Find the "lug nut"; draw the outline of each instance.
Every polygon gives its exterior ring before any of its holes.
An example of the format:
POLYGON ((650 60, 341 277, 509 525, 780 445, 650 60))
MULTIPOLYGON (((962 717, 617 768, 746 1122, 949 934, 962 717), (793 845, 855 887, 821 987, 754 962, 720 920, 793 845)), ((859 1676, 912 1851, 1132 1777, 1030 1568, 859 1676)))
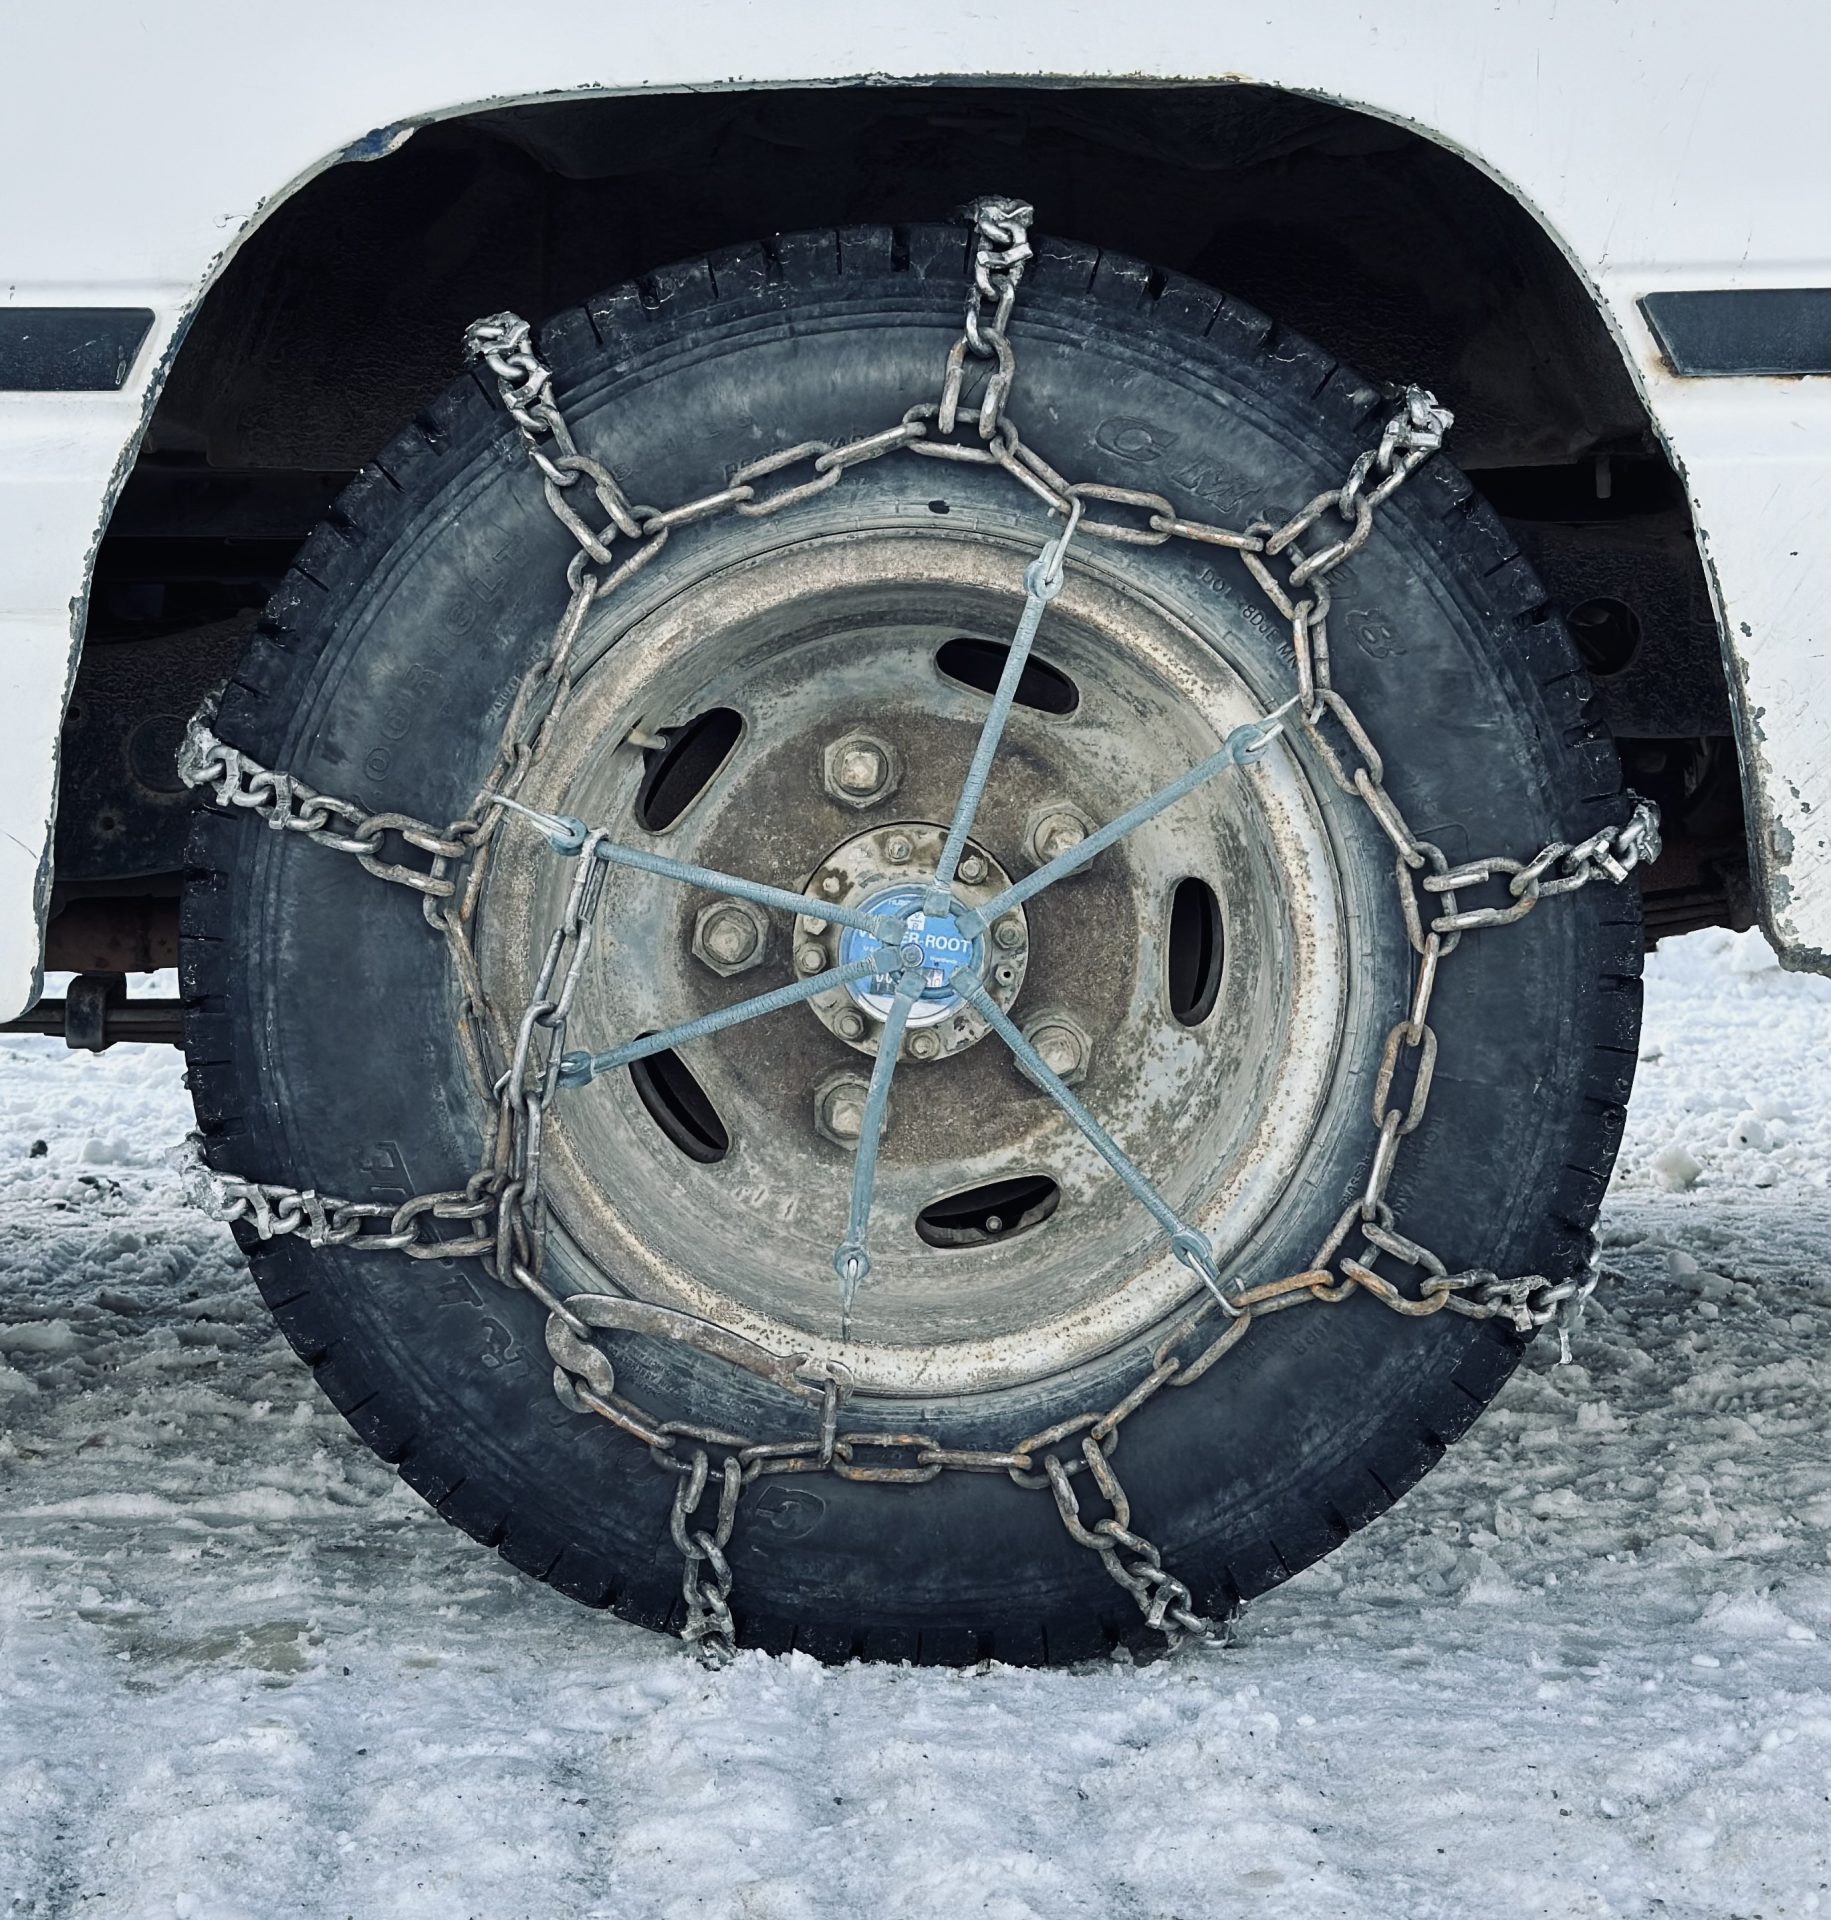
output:
POLYGON ((930 1031, 922 1030, 910 1035, 907 1045, 910 1057, 917 1060, 929 1060, 935 1058, 940 1049, 940 1043, 936 1035, 930 1031))
POLYGON ((1065 1083, 1072 1085, 1085 1077, 1091 1054, 1091 1041, 1077 1023, 1062 1014, 1049 1014, 1038 1018, 1025 1031, 1025 1035, 1045 1066, 1065 1083))
POLYGON ((901 834, 891 838, 886 845, 886 855, 891 863, 899 865, 907 863, 912 858, 913 846, 909 839, 901 834))
POLYGON ((894 750, 876 736, 860 733, 844 737, 828 746, 823 757, 823 781, 829 796, 855 808, 872 805, 888 796, 900 779, 900 766, 894 750))
POLYGON ((985 860, 977 854, 969 852, 963 856, 958 865, 957 872, 959 879, 967 885, 977 884, 984 879, 987 869, 985 860))
POLYGON ((867 1090, 862 1082, 848 1078, 831 1084, 816 1099, 816 1126, 825 1135, 841 1144, 855 1143, 862 1132, 867 1090))
POLYGON ((1013 917, 996 922, 993 932, 995 943, 1006 952, 1016 951, 1023 943, 1024 933, 1021 923, 1013 917))
POLYGON ((1065 810, 1053 810, 1038 820, 1031 834, 1031 851, 1039 863, 1044 864, 1070 851, 1087 838, 1088 828, 1079 816, 1065 810))
POLYGON ((749 969, 764 957, 767 929, 760 913, 743 902, 724 901, 703 908, 696 917, 691 943, 694 954, 713 971, 727 976, 749 969))
POLYGON ((841 756, 837 771, 839 782, 847 791, 856 794, 874 793, 882 786, 885 769, 882 755, 873 747, 861 745, 847 749, 841 756))

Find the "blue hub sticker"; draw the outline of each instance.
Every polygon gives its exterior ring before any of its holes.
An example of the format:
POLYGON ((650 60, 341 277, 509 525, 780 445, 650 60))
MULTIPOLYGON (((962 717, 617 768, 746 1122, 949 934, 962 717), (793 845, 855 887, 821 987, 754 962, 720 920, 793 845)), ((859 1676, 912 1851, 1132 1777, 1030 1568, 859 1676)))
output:
MULTIPOLYGON (((944 1019, 964 1004, 950 983, 957 968, 969 965, 980 971, 984 957, 984 937, 970 938, 963 934, 951 914, 925 914, 920 910, 926 887, 904 883, 881 891, 862 903, 864 913, 887 917, 908 915, 908 940, 922 947, 925 986, 910 1015, 911 1025, 929 1025, 944 1019)), ((894 972, 874 975, 850 984, 849 991, 856 1002, 878 1020, 887 1017, 895 989, 894 972)), ((850 927, 842 932, 838 951, 842 964, 870 956, 878 946, 871 936, 850 927)), ((894 967, 896 948, 883 948, 886 961, 894 967)))

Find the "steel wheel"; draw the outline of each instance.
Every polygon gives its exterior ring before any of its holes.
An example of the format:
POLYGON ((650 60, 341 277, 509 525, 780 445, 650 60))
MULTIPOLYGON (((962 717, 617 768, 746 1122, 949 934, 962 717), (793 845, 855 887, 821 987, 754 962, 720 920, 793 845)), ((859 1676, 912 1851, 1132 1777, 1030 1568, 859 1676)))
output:
MULTIPOLYGON (((843 1338, 832 1259, 844 1231, 856 1123, 889 1000, 870 980, 624 1070, 557 1106, 546 1135, 548 1189, 569 1265, 783 1351, 844 1365, 862 1394, 964 1393, 1060 1376, 1159 1323, 1203 1285, 1069 1121, 945 981, 955 956, 934 949, 930 996, 911 1019, 878 1174, 871 1267, 843 1338)), ((931 879, 1022 598, 1025 547, 954 512, 923 525, 799 539, 785 526, 766 550, 695 581, 625 633, 611 617, 583 646, 565 726, 522 796, 534 806, 608 825, 634 846, 878 912, 931 879)), ((1234 1273, 1293 1177, 1332 1079, 1347 990, 1341 894, 1315 791, 1286 754, 1243 777, 1213 782, 981 936, 976 958, 995 996, 1234 1273)), ((1228 656, 1224 630, 1199 633, 1091 556, 1077 555, 1037 643, 955 891, 965 905, 983 900, 1211 753, 1263 707, 1228 656)), ((573 1030, 611 1040, 674 1026, 844 959, 841 927, 766 913, 648 873, 619 873, 602 910, 603 939, 574 1009, 573 1030)), ((527 834, 495 869, 483 909, 485 978, 493 1005, 522 1006, 538 949, 526 930, 554 923, 571 875, 527 834)))

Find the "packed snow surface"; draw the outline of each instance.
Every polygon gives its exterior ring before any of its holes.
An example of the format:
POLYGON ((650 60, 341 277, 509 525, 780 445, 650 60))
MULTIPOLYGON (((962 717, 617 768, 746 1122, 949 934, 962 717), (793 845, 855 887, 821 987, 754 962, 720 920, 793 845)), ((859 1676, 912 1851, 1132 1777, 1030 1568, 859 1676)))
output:
POLYGON ((29 1039, 0 1046, 0 1913, 39 1916, 691 1916, 1151 1917, 1794 1916, 1831 1909, 1831 983, 1781 973, 1758 935, 1703 934, 1670 943, 1651 960, 1640 1084, 1604 1226, 1607 1275, 1566 1367, 1543 1341, 1463 1445, 1388 1517, 1248 1612, 1230 1651, 1062 1673, 845 1668, 749 1654, 715 1677, 667 1643, 547 1593, 443 1525, 357 1445, 269 1325, 226 1232, 185 1212, 163 1158, 189 1119, 175 1054, 123 1049, 93 1060, 29 1039))

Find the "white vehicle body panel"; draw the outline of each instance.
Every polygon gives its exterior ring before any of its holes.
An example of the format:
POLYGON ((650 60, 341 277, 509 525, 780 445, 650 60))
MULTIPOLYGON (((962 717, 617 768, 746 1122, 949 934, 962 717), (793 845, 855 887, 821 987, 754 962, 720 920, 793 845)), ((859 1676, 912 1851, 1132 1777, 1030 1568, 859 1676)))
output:
POLYGON ((157 320, 120 392, 0 394, 0 690, 7 750, 0 758, 0 1016, 19 1011, 35 995, 59 736, 94 550, 185 320, 237 242, 289 191, 326 166, 381 151, 422 122, 484 105, 589 91, 686 90, 895 79, 1252 81, 1331 98, 1409 126, 1470 157, 1538 216, 1595 293, 1687 483, 1723 625, 1770 933, 1795 962, 1824 966, 1831 951, 1831 378, 1680 379, 1668 371, 1635 302, 1658 289, 1831 286, 1831 119, 1824 107, 1831 15, 1800 0, 1667 0, 1659 9, 1505 0, 1476 11, 1453 0, 1312 0, 1302 12, 1232 3, 1157 10, 1017 0, 987 10, 862 0, 675 0, 667 8, 537 7, 523 13, 465 0, 260 10, 216 0, 154 11, 103 4, 12 15, 0 77, 0 307, 150 307, 157 320))

